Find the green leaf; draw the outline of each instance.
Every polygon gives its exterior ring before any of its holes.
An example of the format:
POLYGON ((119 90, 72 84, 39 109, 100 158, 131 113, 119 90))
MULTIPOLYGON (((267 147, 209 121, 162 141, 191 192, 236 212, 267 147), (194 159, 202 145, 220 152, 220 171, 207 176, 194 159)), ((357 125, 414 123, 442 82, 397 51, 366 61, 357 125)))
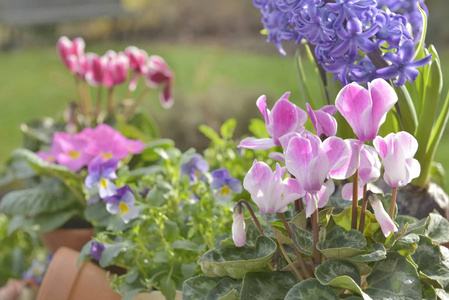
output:
MULTIPOLYGON (((336 224, 341 227, 347 230, 351 230, 352 209, 352 205, 343 210, 340 214, 333 215, 332 217, 336 224)), ((365 216, 365 221, 364 226, 363 235, 367 237, 371 237, 380 227, 374 215, 370 211, 366 211, 365 216)), ((357 224, 361 223, 360 222, 361 211, 361 207, 358 207, 357 224)))
POLYGON ((407 227, 406 234, 414 233, 417 234, 424 234, 427 229, 430 219, 429 217, 424 218, 426 219, 422 219, 411 224, 407 227))
POLYGON ((128 180, 132 180, 136 179, 140 177, 146 176, 158 173, 163 173, 163 174, 167 172, 166 168, 162 167, 164 166, 155 165, 154 166, 144 167, 136 169, 130 171, 128 175, 128 180))
POLYGON ((367 250, 368 252, 369 253, 353 256, 348 259, 355 262, 372 262, 381 260, 385 258, 386 258, 386 250, 384 246, 380 243, 375 243, 367 250))
POLYGON ((198 245, 195 243, 189 240, 175 240, 171 245, 171 249, 177 249, 189 251, 198 252, 199 250, 198 245))
POLYGON ((150 138, 153 139, 157 138, 160 135, 160 131, 158 127, 156 122, 152 119, 150 115, 146 113, 135 113, 129 121, 122 124, 123 127, 119 129, 126 137, 136 139, 150 138), (131 130, 127 132, 123 132, 124 128, 129 128, 130 125, 138 129, 138 133, 131 130))
POLYGON ((449 269, 448 265, 449 261, 445 261, 445 259, 442 254, 439 246, 434 244, 430 238, 424 236, 420 236, 420 240, 418 244, 418 247, 412 256, 413 261, 418 265, 418 271, 425 275, 427 278, 438 281, 443 287, 447 286, 449 283, 449 269))
POLYGON ((404 86, 397 87, 393 86, 398 96, 398 101, 397 103, 400 109, 401 113, 402 130, 404 130, 414 135, 418 124, 418 118, 410 95, 406 87, 404 86))
POLYGON ((77 201, 62 183, 62 182, 56 179, 45 179, 37 186, 29 189, 13 191, 5 195, 0 203, 0 211, 1 211, 7 214, 16 215, 36 215, 42 213, 50 213, 60 211, 79 202, 77 201))
POLYGON ((429 300, 436 300, 437 298, 436 292, 434 287, 422 280, 421 280, 422 298, 422 299, 429 300))
POLYGON ((348 231, 341 227, 336 226, 327 233, 325 240, 318 243, 316 248, 328 258, 342 258, 349 257, 361 254, 365 251, 359 250, 366 246, 366 242, 365 238, 361 232, 352 229, 348 231))
POLYGON ((100 226, 105 227, 108 225, 110 220, 112 216, 111 215, 106 209, 106 205, 102 201, 100 202, 88 205, 84 210, 84 216, 87 221, 96 225, 96 226, 100 226))
POLYGON ((206 275, 213 276, 227 276, 238 279, 242 277, 248 272, 262 271, 266 269, 269 262, 274 254, 277 246, 275 242, 264 236, 260 236, 257 238, 255 248, 251 247, 243 247, 239 248, 234 246, 221 246, 205 253, 203 257, 198 260, 202 270, 206 275))
POLYGON ((302 229, 306 229, 307 227, 307 220, 305 210, 303 210, 297 214, 291 219, 290 223, 292 223, 296 225, 297 226, 302 229))
POLYGON ((439 299, 444 300, 449 300, 449 293, 442 289, 437 289, 435 290, 437 295, 439 299))
POLYGON ((316 279, 307 279, 293 286, 287 294, 284 300, 325 300, 323 299, 330 300, 338 300, 337 296, 332 289, 327 286, 323 285, 316 279))
POLYGON ((206 300, 227 299, 232 300, 230 299, 234 299, 237 300, 239 296, 239 292, 241 289, 241 280, 238 280, 227 277, 224 277, 211 289, 207 295, 206 300))
POLYGON ((171 242, 175 241, 178 237, 180 232, 178 225, 174 222, 170 220, 165 220, 164 223, 163 232, 164 238, 165 238, 167 242, 171 242))
POLYGON ((364 291, 374 299, 381 299, 402 300, 404 299, 417 300, 421 299, 421 288, 419 276, 414 266, 398 253, 391 252, 387 254, 387 258, 376 263, 371 274, 367 278, 368 288, 364 291))
POLYGON ((261 300, 265 299, 270 300, 284 299, 289 289, 298 282, 297 280, 291 272, 251 272, 246 274, 242 282, 241 299, 254 300, 261 300))
POLYGON ((214 129, 209 126, 205 125, 200 125, 199 128, 200 131, 214 143, 219 144, 223 144, 223 140, 220 137, 215 131, 214 129))
POLYGON ((313 234, 310 232, 306 230, 300 228, 294 224, 293 223, 289 223, 291 227, 292 231, 292 241, 294 245, 295 245, 300 252, 306 255, 312 255, 313 251, 313 234))
POLYGON ((220 129, 221 136, 225 139, 231 139, 233 136, 234 131, 236 127, 236 120, 234 119, 230 119, 223 123, 220 129))
POLYGON ((112 264, 114 258, 117 257, 120 253, 125 252, 133 248, 133 246, 126 242, 120 242, 112 244, 106 247, 101 256, 99 262, 100 266, 104 268, 105 267, 111 264, 112 264))
POLYGON ((447 219, 436 213, 430 213, 429 216, 430 220, 426 232, 425 230, 425 234, 435 242, 441 243, 445 243, 449 242, 449 222, 447 219))
POLYGON ((427 29, 428 20, 427 19, 427 15, 425 11, 423 10, 419 4, 418 2, 417 5, 417 6, 420 12, 423 22, 422 26, 420 27, 422 31, 421 39, 416 47, 415 53, 414 60, 416 60, 418 56, 423 49, 424 47, 427 29))
POLYGON ((81 250, 78 256, 77 265, 79 265, 83 262, 92 258, 91 255, 91 251, 93 240, 91 240, 85 244, 81 250))
POLYGON ((332 280, 339 277, 343 276, 347 276, 351 278, 359 286, 361 282, 361 278, 360 273, 356 266, 349 262, 345 260, 337 259, 330 259, 319 265, 315 271, 315 275, 322 285, 329 285, 332 280))
POLYGON ((176 295, 176 284, 170 277, 166 276, 161 279, 159 288, 162 293, 166 298, 168 300, 174 300, 176 295))
POLYGON ((260 138, 258 139, 270 137, 269 136, 266 130, 266 126, 265 122, 259 119, 251 119, 250 121, 249 130, 255 138, 260 138))
POLYGON ((33 224, 37 225, 40 232, 48 232, 59 228, 72 218, 77 217, 81 217, 82 213, 78 208, 68 208, 63 211, 54 213, 44 213, 34 216, 32 219, 33 224))
MULTIPOLYGON (((222 278, 215 277, 211 277, 200 275, 201 276, 194 277, 184 281, 182 290, 183 292, 182 299, 187 300, 208 299, 209 295, 221 296, 221 299, 228 299, 223 297, 225 297, 233 291, 239 285, 241 281, 234 280, 228 277, 222 278), (223 282, 223 284, 219 283, 223 282)), ((212 298, 215 299, 220 299, 218 298, 212 298)))
POLYGON ((11 218, 8 225, 7 235, 8 237, 18 229, 24 229, 28 227, 33 225, 33 219, 27 218, 24 216, 20 215, 16 215, 11 218))
POLYGON ((184 278, 185 279, 187 279, 192 277, 195 275, 197 268, 197 263, 195 262, 191 263, 184 263, 181 267, 181 271, 184 278))

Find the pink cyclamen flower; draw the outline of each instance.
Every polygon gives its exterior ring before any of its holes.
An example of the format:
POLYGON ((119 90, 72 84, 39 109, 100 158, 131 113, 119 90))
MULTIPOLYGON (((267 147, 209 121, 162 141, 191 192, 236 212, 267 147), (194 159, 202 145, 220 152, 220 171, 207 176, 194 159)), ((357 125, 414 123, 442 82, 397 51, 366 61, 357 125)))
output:
POLYGON ((88 165, 93 158, 93 156, 86 152, 86 148, 89 142, 85 137, 79 134, 73 134, 73 135, 63 132, 56 132, 53 136, 54 141, 61 150, 56 156, 56 161, 61 165, 65 166, 69 169, 75 172, 88 165))
POLYGON ((155 56, 149 56, 147 66, 148 67, 146 84, 151 88, 155 88, 161 85, 164 87, 159 94, 159 98, 161 105, 165 108, 169 108, 173 105, 174 101, 172 89, 172 85, 174 77, 174 75, 172 71, 166 63, 162 57, 153 55, 155 56))
POLYGON ((368 90, 354 82, 345 86, 339 93, 335 101, 336 106, 339 111, 347 121, 360 141, 364 142, 374 140, 380 127, 385 121, 386 115, 398 100, 397 96, 393 88, 383 79, 376 79, 368 84, 368 90))
POLYGON ((337 131, 337 124, 336 119, 332 116, 337 112, 337 108, 333 105, 329 105, 325 106, 318 110, 313 110, 309 104, 306 104, 308 113, 314 127, 317 136, 321 138, 331 136, 335 136, 337 131))
POLYGON ((234 210, 233 216, 232 233, 232 237, 236 246, 241 247, 245 245, 246 243, 245 223, 244 220, 244 211, 243 207, 239 206, 237 206, 234 210))
POLYGON ((259 208, 262 213, 272 213, 283 212, 287 210, 287 205, 296 200, 304 196, 304 190, 296 180, 292 178, 282 179, 286 171, 286 167, 281 167, 277 164, 274 173, 266 163, 255 160, 251 168, 245 177, 243 183, 244 188, 251 194, 251 198, 259 208))
POLYGON ((73 56, 78 57, 78 58, 83 56, 84 54, 85 43, 83 39, 78 37, 71 41, 65 36, 61 36, 63 37, 60 37, 57 43, 57 51, 63 63, 70 69, 70 64, 69 57, 73 55, 73 56))
POLYGON ((87 68, 85 78, 88 83, 93 86, 98 86, 103 84, 103 77, 104 77, 107 60, 105 57, 100 57, 96 54, 92 53, 87 53, 86 56, 87 64, 87 68))
MULTIPOLYGON (((310 202, 306 211, 306 217, 310 216, 317 207, 319 202, 322 206, 324 201, 320 200, 318 196, 324 196, 329 194, 321 191, 323 186, 331 171, 339 168, 344 164, 347 159, 348 153, 348 146, 341 138, 335 137, 330 137, 322 142, 317 136, 310 134, 301 136, 293 134, 282 139, 288 139, 287 147, 284 147, 285 159, 285 163, 288 170, 298 181, 303 189, 310 194, 310 202)), ((283 145, 287 143, 283 140, 283 145)))
POLYGON ((122 83, 126 81, 128 75, 129 65, 129 60, 127 56, 122 52, 116 53, 110 49, 104 56, 105 64, 103 76, 103 84, 109 88, 111 88, 122 83))
POLYGON ((391 187, 402 187, 411 182, 411 180, 419 176, 421 170, 419 162, 413 158, 418 148, 418 141, 410 134, 404 131, 397 133, 390 133, 384 138, 378 136, 374 141, 374 146, 378 152, 382 159, 382 163, 384 167, 384 175, 383 177, 386 183, 391 187))
POLYGON ((374 200, 370 200, 370 203, 374 211, 375 216, 377 221, 380 225, 382 231, 385 237, 388 237, 392 232, 396 232, 398 229, 393 221, 387 213, 384 208, 380 200, 376 197, 374 200))
POLYGON ((62 152, 61 148, 57 142, 57 138, 56 140, 54 136, 52 139, 51 146, 50 150, 48 152, 46 151, 38 151, 36 154, 43 160, 50 164, 52 164, 56 163, 56 158, 58 154, 62 152))
POLYGON ((129 86, 129 90, 134 91, 137 85, 137 81, 139 76, 146 75, 148 72, 148 64, 147 66, 148 55, 146 51, 138 48, 134 46, 130 46, 125 49, 125 54, 128 58, 130 63, 130 67, 134 72, 130 81, 129 86))
POLYGON ((263 95, 259 97, 256 103, 259 109, 264 117, 267 131, 271 138, 257 139, 250 137, 241 141, 238 147, 260 150, 265 150, 281 144, 279 138, 289 133, 301 131, 307 119, 307 113, 292 103, 288 99, 291 93, 287 92, 276 102, 271 112, 267 107, 266 100, 266 96, 263 95))
MULTIPOLYGON (((363 145, 360 152, 359 174, 358 189, 358 193, 359 199, 363 197, 363 187, 367 184, 376 181, 380 177, 381 163, 377 151, 372 147, 367 145, 363 145)), ((353 192, 353 182, 344 185, 342 189, 342 198, 348 200, 352 200, 353 192)))

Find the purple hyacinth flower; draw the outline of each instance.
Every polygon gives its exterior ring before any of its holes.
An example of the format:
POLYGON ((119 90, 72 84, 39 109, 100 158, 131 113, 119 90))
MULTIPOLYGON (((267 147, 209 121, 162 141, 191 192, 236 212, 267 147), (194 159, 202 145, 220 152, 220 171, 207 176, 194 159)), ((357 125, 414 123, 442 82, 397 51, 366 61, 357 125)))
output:
POLYGON ((101 242, 97 242, 93 241, 91 245, 91 249, 90 253, 94 260, 99 261, 104 250, 105 250, 105 246, 101 242))
POLYGON ((116 194, 103 200, 106 204, 106 208, 109 213, 114 214, 120 214, 122 218, 125 223, 129 223, 130 220, 136 218, 138 214, 138 209, 134 206, 135 198, 132 189, 127 185, 124 186, 116 190, 116 194))
POLYGON ((382 57, 393 64, 389 66, 378 70, 377 69, 376 73, 380 78, 389 79, 398 78, 393 82, 396 86, 400 86, 404 85, 407 80, 412 84, 420 73, 415 68, 421 67, 427 64, 431 61, 432 54, 429 55, 419 60, 413 61, 415 54, 415 46, 412 40, 406 40, 403 44, 399 49, 396 54, 389 52, 382 57))
POLYGON ((116 191, 116 185, 109 180, 117 180, 117 176, 115 172, 117 168, 118 160, 114 158, 107 161, 103 163, 102 157, 98 156, 89 163, 88 168, 89 173, 85 180, 85 184, 88 189, 98 188, 99 194, 102 199, 109 197, 114 195, 116 191))
POLYGON ((204 173, 209 170, 209 166, 207 162, 203 159, 201 155, 195 153, 195 154, 187 156, 183 156, 181 160, 181 175, 187 175, 192 183, 197 180, 205 181, 206 179, 204 173))
POLYGON ((210 185, 210 187, 216 191, 215 195, 219 200, 230 201, 232 197, 232 193, 238 194, 242 192, 242 185, 241 181, 235 178, 230 177, 230 172, 226 169, 217 169, 212 172, 213 179, 210 185))

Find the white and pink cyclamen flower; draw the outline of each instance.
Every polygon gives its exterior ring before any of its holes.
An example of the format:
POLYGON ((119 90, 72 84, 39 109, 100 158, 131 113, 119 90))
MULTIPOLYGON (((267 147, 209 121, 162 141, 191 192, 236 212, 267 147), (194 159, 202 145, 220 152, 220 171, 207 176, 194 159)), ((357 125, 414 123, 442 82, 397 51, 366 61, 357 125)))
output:
POLYGON ((286 134, 293 132, 300 132, 303 128, 304 125, 307 120, 307 113, 292 103, 288 100, 290 93, 287 92, 276 102, 271 111, 267 108, 266 96, 260 96, 256 103, 259 109, 264 117, 267 131, 271 138, 258 139, 250 137, 246 138, 239 143, 238 147, 259 150, 264 150, 272 148, 272 147, 281 145, 279 139, 286 134))
POLYGON ((297 180, 302 188, 306 191, 305 197, 306 205, 306 216, 308 217, 319 207, 323 207, 328 201, 330 195, 333 191, 334 187, 332 181, 329 177, 330 172, 339 168, 344 164, 347 159, 348 153, 348 146, 341 138, 335 137, 330 137, 322 142, 316 135, 310 134, 299 134, 293 133, 282 137, 282 143, 284 147, 285 159, 285 163, 288 170, 297 180))
POLYGON ((336 119, 332 116, 337 112, 337 108, 333 105, 329 105, 325 106, 318 110, 313 110, 308 103, 306 105, 308 114, 315 130, 316 135, 321 138, 324 137, 335 136, 337 131, 337 124, 336 119))
POLYGON ((159 98, 161 105, 165 108, 169 108, 173 105, 174 101, 172 89, 172 85, 174 77, 173 73, 163 58, 159 56, 153 55, 148 58, 147 66, 146 81, 147 86, 154 88, 161 86, 163 87, 159 94, 159 98))
POLYGON ((234 242, 237 247, 241 247, 245 245, 246 243, 245 223, 244 220, 244 211, 243 207, 237 207, 234 211, 233 216, 232 233, 232 237, 234 242))
POLYGON ((85 74, 87 70, 87 61, 84 53, 85 45, 85 41, 81 38, 76 38, 72 41, 63 35, 57 42, 57 51, 62 61, 65 65, 70 71, 72 73, 80 77, 80 78, 84 78, 85 74))
POLYGON ((419 162, 413 158, 417 151, 418 147, 418 142, 412 135, 407 132, 400 132, 398 133, 390 133, 384 138, 378 136, 374 141, 374 145, 382 159, 382 163, 384 167, 384 175, 383 177, 386 183, 391 187, 403 187, 419 176, 421 170, 419 162))
POLYGON ((274 173, 266 163, 255 160, 251 168, 245 177, 243 183, 244 188, 250 193, 252 199, 262 213, 272 213, 285 212, 287 209, 287 205, 304 196, 304 190, 301 186, 298 181, 292 178, 283 179, 283 177, 287 168, 276 164, 276 169, 274 173))

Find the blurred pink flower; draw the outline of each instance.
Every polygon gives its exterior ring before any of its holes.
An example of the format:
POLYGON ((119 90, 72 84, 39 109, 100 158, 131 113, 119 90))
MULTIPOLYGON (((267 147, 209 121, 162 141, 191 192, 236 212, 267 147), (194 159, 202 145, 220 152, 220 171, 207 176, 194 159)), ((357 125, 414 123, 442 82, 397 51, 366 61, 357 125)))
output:
POLYGON ((148 70, 146 77, 147 78, 146 83, 150 88, 155 88, 163 84, 163 88, 159 94, 159 98, 161 105, 165 108, 169 108, 173 105, 174 101, 172 90, 172 85, 174 77, 174 74, 166 63, 162 57, 153 55, 155 56, 149 56, 147 64, 148 70))
POLYGON ((109 50, 104 56, 105 63, 103 77, 103 84, 109 88, 111 88, 122 83, 126 81, 128 74, 129 64, 129 60, 127 56, 122 52, 117 53, 111 50, 109 50))
POLYGON ((54 143, 56 143, 61 150, 56 156, 56 161, 61 165, 65 166, 69 169, 75 172, 81 169, 82 167, 87 166, 94 156, 86 152, 85 149, 89 142, 90 141, 80 134, 76 134, 72 135, 64 132, 56 132, 53 137, 54 143))
POLYGON ((72 41, 63 35, 57 42, 57 51, 62 61, 69 70, 73 73, 84 79, 84 76, 87 69, 87 61, 84 52, 85 44, 83 38, 76 38, 72 41))
POLYGON ((138 48, 134 46, 130 46, 125 49, 125 55, 129 58, 130 67, 134 72, 130 81, 129 86, 129 90, 134 91, 137 85, 137 81, 139 76, 146 75, 148 72, 148 64, 147 66, 148 55, 146 51, 138 48))

